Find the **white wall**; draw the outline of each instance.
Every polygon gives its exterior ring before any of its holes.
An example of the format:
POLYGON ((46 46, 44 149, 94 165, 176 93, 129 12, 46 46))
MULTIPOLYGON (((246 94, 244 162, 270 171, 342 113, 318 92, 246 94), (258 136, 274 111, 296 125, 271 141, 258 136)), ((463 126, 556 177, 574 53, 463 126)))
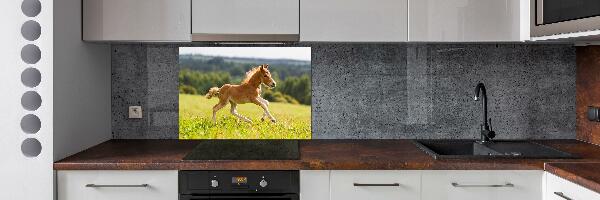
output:
POLYGON ((54 160, 58 160, 105 141, 111 138, 111 83, 110 46, 107 44, 85 43, 81 41, 81 0, 54 0, 54 84, 54 160))
POLYGON ((53 194, 53 173, 52 169, 53 153, 52 92, 52 65, 53 53, 52 48, 53 40, 52 1, 41 0, 41 12, 33 17, 27 17, 21 11, 22 0, 1 0, 0 5, 0 63, 0 153, 1 157, 0 162, 0 200, 35 200, 51 199, 53 194), (33 20, 39 23, 41 27, 41 36, 33 41, 26 40, 20 34, 21 26, 26 20, 33 20), (27 87, 21 83, 21 74, 27 67, 34 67, 41 72, 42 80, 40 84, 32 88, 27 87), (21 49, 26 44, 38 45, 42 56, 38 62, 31 64, 27 64, 20 59, 21 49), (40 118, 41 124, 39 131, 32 134, 27 134, 21 129, 20 122, 24 115, 33 114, 40 118), (31 111, 25 110, 21 103, 21 96, 27 91, 36 91, 41 97, 42 101, 40 107, 31 111), (28 138, 38 140, 41 145, 41 151, 39 155, 27 158, 21 151, 21 143, 28 138))
POLYGON ((81 43, 80 0, 58 0, 52 1, 40 0, 41 13, 27 17, 21 10, 23 0, 2 0, 0 4, 0 28, 0 91, 0 156, 0 199, 32 199, 41 200, 54 198, 53 162, 64 157, 109 139, 111 135, 110 130, 110 46, 81 43), (30 19, 40 24, 41 36, 30 41, 21 35, 21 25, 30 19), (28 68, 34 68, 40 71, 41 79, 39 85, 27 86, 21 82, 21 73, 28 68), (36 45, 40 51, 40 58, 38 62, 26 63, 21 58, 21 49, 26 45, 36 45), (40 120, 39 130, 28 133, 20 127, 23 116, 30 114, 37 116, 40 120), (36 92, 41 98, 40 106, 27 110, 21 103, 21 97, 28 91, 36 92), (22 144, 26 139, 39 141, 42 149, 38 155, 26 156, 22 151, 22 144))

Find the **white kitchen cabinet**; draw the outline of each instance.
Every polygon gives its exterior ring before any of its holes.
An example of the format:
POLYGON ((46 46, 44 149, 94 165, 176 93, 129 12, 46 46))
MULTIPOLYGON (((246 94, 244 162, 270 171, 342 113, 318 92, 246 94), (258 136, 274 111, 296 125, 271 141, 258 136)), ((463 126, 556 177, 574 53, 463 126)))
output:
POLYGON ((544 200, 569 200, 567 199, 576 200, 600 200, 600 194, 590 190, 581 186, 559 177, 553 174, 545 172, 545 176, 546 186, 544 193, 544 200))
POLYGON ((197 41, 253 41, 298 40, 300 11, 299 4, 299 0, 195 0, 191 0, 192 6, 192 40, 197 41))
POLYGON ((330 200, 396 200, 400 199, 407 200, 419 200, 421 189, 421 174, 419 171, 379 170, 375 171, 371 170, 331 170, 330 191, 330 200))
POLYGON ((155 171, 151 170, 135 171, 122 171, 118 170, 108 171, 102 171, 94 170, 90 171, 82 170, 75 170, 71 171, 57 171, 57 190, 58 200, 83 200, 87 199, 100 200, 178 200, 178 174, 176 170, 155 171), (147 184, 144 188, 143 184, 147 184))
POLYGON ((427 170, 423 171, 422 182, 422 200, 505 200, 509 199, 522 200, 542 200, 542 187, 543 171, 537 171, 531 170, 527 171, 511 170, 472 170, 466 171, 445 170, 435 171, 427 170))
POLYGON ((530 6, 528 0, 478 0, 474 1, 468 0, 409 0, 409 29, 408 40, 413 41, 436 42, 482 42, 489 41, 520 41, 529 40, 530 36, 530 24, 529 11, 530 6))
POLYGON ((302 0, 300 3, 300 41, 312 41, 325 42, 329 41, 338 42, 403 42, 407 41, 408 25, 408 0, 372 0, 368 1, 362 0, 302 0))
POLYGON ((300 170, 300 200, 330 200, 330 170, 300 170))
POLYGON ((88 41, 190 41, 191 35, 191 15, 190 0, 83 0, 82 12, 83 26, 83 40, 88 41))

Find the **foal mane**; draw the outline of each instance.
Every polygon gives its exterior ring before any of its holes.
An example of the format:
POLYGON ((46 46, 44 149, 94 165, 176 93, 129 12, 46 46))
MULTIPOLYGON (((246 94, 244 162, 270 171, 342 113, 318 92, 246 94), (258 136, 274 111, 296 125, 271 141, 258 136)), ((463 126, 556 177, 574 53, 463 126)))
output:
POLYGON ((246 72, 246 74, 244 80, 243 79, 242 84, 247 83, 249 82, 253 75, 260 71, 260 69, 261 65, 258 66, 253 68, 246 72))

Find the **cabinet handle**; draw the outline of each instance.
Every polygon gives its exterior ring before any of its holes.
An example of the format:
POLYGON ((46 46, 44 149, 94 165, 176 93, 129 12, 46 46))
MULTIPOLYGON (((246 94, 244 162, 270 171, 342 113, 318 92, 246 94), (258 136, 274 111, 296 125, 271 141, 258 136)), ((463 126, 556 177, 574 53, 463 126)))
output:
POLYGON ((465 188, 474 187, 514 187, 514 184, 510 183, 503 184, 499 184, 481 185, 465 185, 453 182, 453 183, 450 184, 454 187, 467 187, 465 188))
POLYGON ((354 186, 359 187, 371 187, 373 186, 378 187, 395 186, 400 186, 400 184, 399 183, 383 184, 369 184, 357 183, 353 183, 354 186))
POLYGON ((144 187, 144 188, 149 186, 149 184, 130 185, 107 185, 91 184, 86 184, 85 187, 99 188, 106 187, 118 188, 127 187, 144 187))
POLYGON ((565 193, 559 192, 554 192, 554 194, 566 200, 573 200, 573 199, 568 197, 565 195, 563 194, 565 193))

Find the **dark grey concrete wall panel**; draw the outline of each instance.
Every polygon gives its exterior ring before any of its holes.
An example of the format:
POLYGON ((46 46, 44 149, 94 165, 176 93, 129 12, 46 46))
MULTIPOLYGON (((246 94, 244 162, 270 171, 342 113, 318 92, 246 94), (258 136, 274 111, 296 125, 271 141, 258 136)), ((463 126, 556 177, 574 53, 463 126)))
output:
MULTIPOLYGON (((492 119, 492 124, 500 139, 520 139, 575 138, 575 48, 569 45, 513 44, 334 44, 317 43, 300 45, 312 47, 313 105, 313 138, 349 138, 356 139, 379 138, 478 138, 482 114, 480 102, 473 101, 474 89, 478 82, 484 82, 488 90, 489 102, 489 115, 492 119)), ((112 62, 113 138, 178 138, 177 60, 178 45, 132 45, 113 45, 112 62), (131 105, 142 105, 144 109, 144 119, 127 119, 127 107, 131 105)))

